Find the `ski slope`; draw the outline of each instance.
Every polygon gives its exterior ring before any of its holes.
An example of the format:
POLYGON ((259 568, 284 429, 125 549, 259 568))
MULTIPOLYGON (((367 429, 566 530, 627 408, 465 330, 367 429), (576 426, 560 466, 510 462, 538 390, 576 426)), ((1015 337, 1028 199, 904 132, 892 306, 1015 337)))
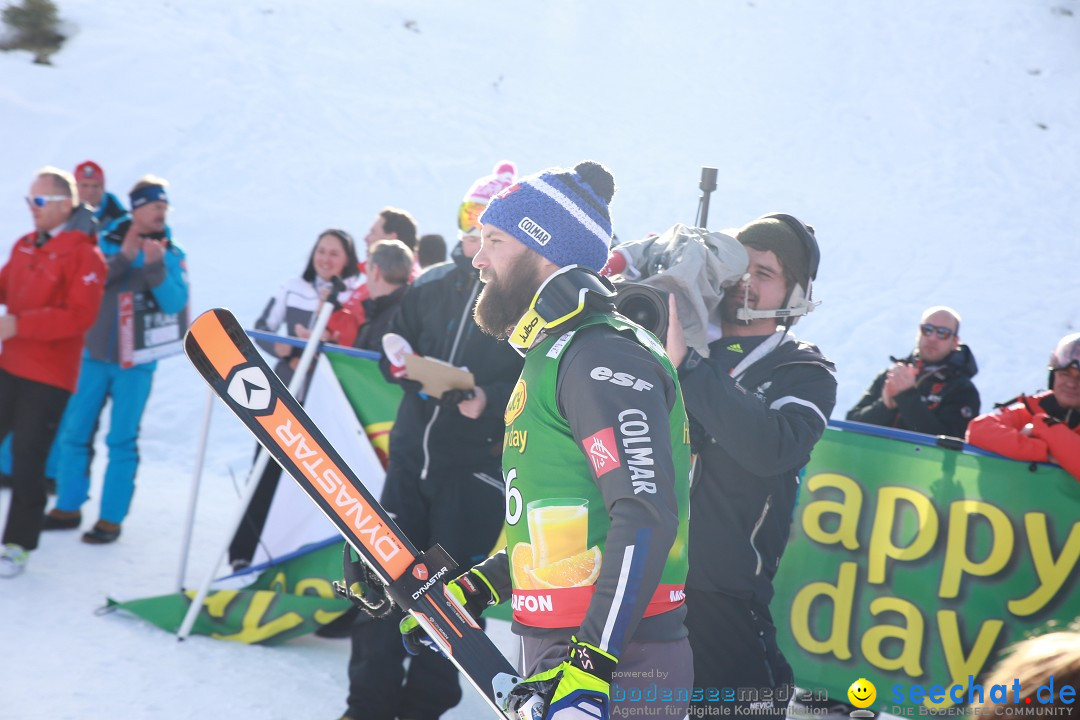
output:
MULTIPOLYGON (((471 182, 506 157, 526 173, 591 157, 611 167, 619 187, 612 210, 617 235, 626 240, 694 219, 701 165, 719 167, 709 226, 736 227, 768 211, 787 211, 816 226, 823 256, 815 296, 824 303, 795 329, 838 363, 840 386, 836 415, 841 418, 889 358, 910 351, 920 310, 932 304, 952 304, 965 318, 960 335, 975 351, 984 406, 1046 385, 1045 361, 1057 338, 1080 327, 1076 188, 1080 185, 1080 11, 1078 0, 917 0, 901 4, 862 0, 507 2, 217 2, 209 0, 62 0, 59 8, 73 35, 50 67, 32 65, 28 53, 0 53, 0 254, 31 225, 23 199, 34 171, 47 163, 70 169, 88 157, 104 166, 110 189, 122 198, 142 173, 153 172, 171 181, 173 235, 188 253, 194 312, 221 305, 252 321, 279 282, 299 273, 318 232, 336 225, 362 238, 378 210, 388 204, 410 209, 423 231, 453 236, 457 204, 471 182)), ((47 533, 24 576, 0 586, 0 718, 337 717, 345 707, 347 642, 308 638, 275 648, 238 646, 197 637, 181 644, 153 627, 116 614, 96 616, 107 595, 124 598, 169 593, 177 587, 182 528, 207 390, 183 359, 161 362, 143 428, 138 491, 120 542, 103 548, 83 545, 75 533, 47 533)), ((253 448, 245 430, 220 407, 215 408, 187 582, 200 578, 216 553, 253 448)), ((480 710, 467 699, 449 718, 476 718, 480 710)), ((94 472, 99 483, 106 449, 100 444, 94 472)))

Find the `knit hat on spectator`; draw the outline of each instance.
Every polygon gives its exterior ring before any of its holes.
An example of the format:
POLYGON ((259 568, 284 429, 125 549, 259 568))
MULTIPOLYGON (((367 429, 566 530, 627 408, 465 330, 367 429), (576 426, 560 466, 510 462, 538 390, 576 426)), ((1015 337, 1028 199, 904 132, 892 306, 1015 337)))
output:
POLYGON ((501 161, 494 166, 492 174, 483 176, 476 180, 470 187, 459 208, 458 220, 459 230, 459 238, 468 235, 478 235, 480 231, 479 217, 490 201, 492 197, 512 185, 516 176, 516 165, 510 161, 501 161))
POLYGON ((529 248, 558 266, 581 265, 598 272, 605 265, 612 240, 612 230, 609 209, 615 190, 614 178, 605 167, 593 161, 583 161, 572 169, 552 168, 520 180, 494 197, 479 220, 485 225, 490 224, 510 234, 529 248))
POLYGON ((168 204, 168 199, 167 190, 163 184, 151 183, 134 190, 129 194, 129 198, 131 205, 133 211, 147 204, 155 202, 163 202, 168 204))
POLYGON ((772 251, 781 262, 786 276, 805 291, 809 285, 810 261, 805 244, 793 228, 786 222, 778 218, 765 216, 749 223, 741 228, 736 236, 740 243, 760 251, 772 251))
POLYGON ((104 172, 100 165, 88 159, 76 166, 74 175, 76 180, 99 180, 104 186, 105 180, 104 172))

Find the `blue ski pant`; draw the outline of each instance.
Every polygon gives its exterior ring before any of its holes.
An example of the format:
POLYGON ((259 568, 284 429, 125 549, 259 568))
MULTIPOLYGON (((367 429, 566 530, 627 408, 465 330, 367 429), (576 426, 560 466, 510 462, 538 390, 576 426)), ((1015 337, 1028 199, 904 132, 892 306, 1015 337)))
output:
POLYGON ((100 361, 84 356, 76 391, 68 405, 61 426, 59 439, 60 453, 57 480, 57 509, 76 512, 88 498, 93 443, 101 413, 107 400, 111 400, 110 428, 106 440, 108 451, 108 463, 104 478, 99 519, 120 524, 128 513, 134 490, 136 473, 139 459, 137 445, 140 423, 149 396, 156 362, 124 369, 117 363, 100 361))

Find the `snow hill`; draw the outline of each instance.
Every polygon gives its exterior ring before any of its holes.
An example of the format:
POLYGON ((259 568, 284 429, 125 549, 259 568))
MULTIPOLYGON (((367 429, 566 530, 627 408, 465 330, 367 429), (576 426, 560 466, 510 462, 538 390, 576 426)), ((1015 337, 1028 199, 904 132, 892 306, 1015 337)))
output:
MULTIPOLYGON (((224 305, 252 321, 279 282, 298 273, 319 230, 338 225, 362 238, 378 209, 390 203, 413 211, 424 231, 454 235, 456 205, 471 182, 506 157, 527 173, 592 157, 613 168, 619 188, 613 208, 615 231, 624 240, 694 219, 701 165, 721 169, 709 226, 735 227, 767 211, 788 211, 816 226, 822 249, 817 311, 797 325, 797 334, 815 341, 839 365, 839 418, 889 359, 910 350, 920 310, 937 303, 955 306, 965 318, 961 334, 979 360, 983 407, 1046 384, 1045 358, 1059 337, 1080 327, 1076 188, 1080 186, 1080 7, 1078 0, 918 0, 901 4, 867 0, 504 2, 214 2, 210 0, 60 0, 61 13, 74 33, 51 67, 34 66, 26 53, 0 54, 0 256, 31 224, 22 199, 34 171, 47 163, 69 168, 90 157, 105 166, 109 188, 122 197, 142 173, 153 172, 171 181, 173 235, 188 253, 195 311, 224 305)), ((105 596, 132 597, 170 592, 176 585, 180 538, 206 390, 180 358, 161 363, 144 426, 139 491, 119 544, 91 549, 69 533, 47 534, 26 575, 0 587, 0 718, 335 717, 344 707, 347 643, 310 639, 275 648, 238 647, 197 637, 181 645, 154 628, 116 615, 94 617, 105 596)), ((216 408, 187 582, 206 572, 236 498, 233 478, 245 472, 253 444, 238 423, 216 408)), ((451 717, 476 718, 477 706, 462 706, 451 717)))

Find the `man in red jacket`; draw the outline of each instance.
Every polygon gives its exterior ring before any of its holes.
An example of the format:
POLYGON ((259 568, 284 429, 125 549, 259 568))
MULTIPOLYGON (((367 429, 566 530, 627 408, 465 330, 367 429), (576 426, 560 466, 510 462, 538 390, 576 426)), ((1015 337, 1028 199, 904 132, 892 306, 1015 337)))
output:
POLYGON ((992 413, 980 416, 971 422, 967 431, 967 442, 978 447, 996 452, 1017 460, 1056 463, 1080 481, 1080 333, 1073 333, 1062 338, 1051 355, 1049 365, 1051 390, 1032 396, 1023 395, 992 413))
POLYGON ((36 229, 15 242, 9 261, 0 270, 0 304, 8 308, 0 318, 0 441, 13 432, 12 494, 0 550, 0 577, 13 577, 24 571, 29 552, 37 547, 46 505, 45 463, 67 400, 75 388, 85 334, 95 321, 103 294, 106 266, 94 235, 95 223, 87 207, 79 207, 75 180, 69 172, 48 166, 36 174, 27 199, 36 229))

